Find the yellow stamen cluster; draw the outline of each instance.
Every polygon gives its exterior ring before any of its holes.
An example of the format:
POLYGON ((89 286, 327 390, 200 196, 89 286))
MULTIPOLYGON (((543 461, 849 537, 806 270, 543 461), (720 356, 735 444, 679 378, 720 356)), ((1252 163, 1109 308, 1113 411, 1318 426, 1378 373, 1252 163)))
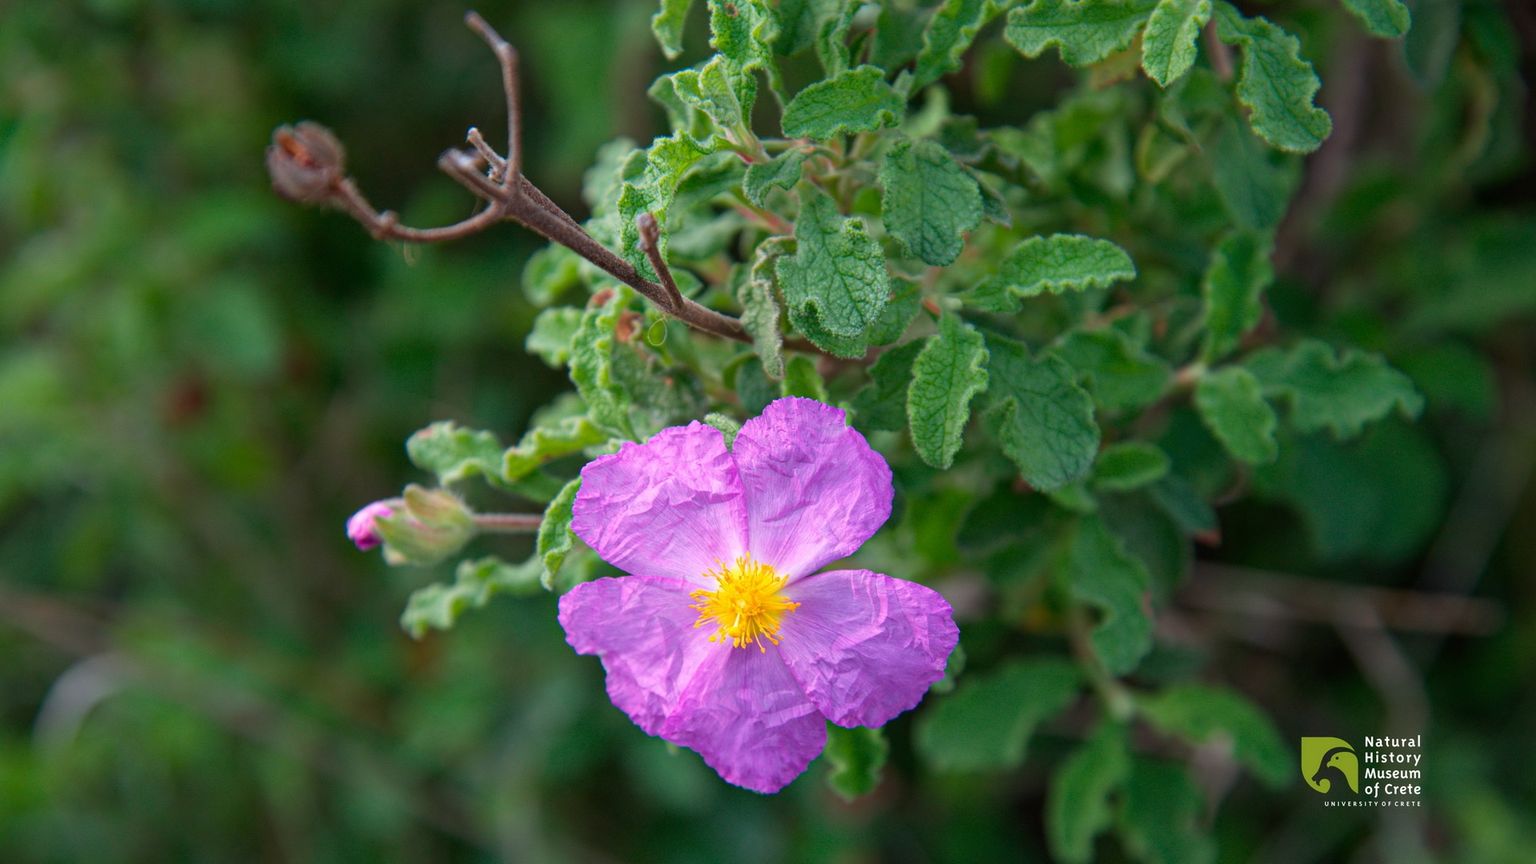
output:
POLYGON ((749 556, 741 556, 730 564, 703 574, 718 581, 714 591, 702 589, 691 592, 690 596, 699 602, 691 606, 701 614, 694 627, 699 627, 712 620, 717 624, 716 632, 709 639, 713 642, 730 641, 733 646, 743 648, 753 643, 764 653, 763 638, 775 645, 780 644, 777 636, 783 615, 797 608, 800 604, 789 600, 780 593, 787 581, 786 577, 779 576, 771 566, 754 560, 749 556))

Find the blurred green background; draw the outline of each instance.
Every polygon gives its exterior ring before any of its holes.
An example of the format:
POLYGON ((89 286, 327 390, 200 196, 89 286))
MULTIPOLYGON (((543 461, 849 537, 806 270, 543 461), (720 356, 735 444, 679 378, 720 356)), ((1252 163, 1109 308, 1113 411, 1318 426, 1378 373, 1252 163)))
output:
MULTIPOLYGON (((0 861, 672 860, 981 861, 1041 858, 1041 771, 998 777, 935 776, 911 757, 909 718, 891 725, 893 763, 874 796, 846 805, 826 790, 821 766, 771 800, 724 785, 695 759, 644 735, 606 702, 597 662, 571 654, 554 619, 554 598, 498 602, 448 633, 413 643, 395 624, 406 595, 440 574, 391 569, 347 544, 342 523, 354 509, 415 479, 401 442, 433 419, 453 419, 515 440, 530 414, 568 384, 521 349, 533 312, 517 288, 521 264, 541 243, 513 227, 442 249, 378 244, 344 216, 295 207, 271 195, 261 156, 274 125, 310 117, 336 129, 369 196, 416 225, 457 220, 472 204, 432 163, 472 125, 502 126, 495 61, 461 24, 462 4, 390 0, 13 0, 0 8, 0 861)), ((1432 815, 1317 814, 1311 802, 1238 786, 1213 827, 1229 860, 1346 860, 1362 847, 1389 861, 1395 819, 1424 817, 1443 860, 1526 861, 1536 840, 1536 621, 1531 564, 1536 560, 1536 337, 1536 196, 1529 92, 1536 19, 1527 3, 1422 1, 1406 53, 1319 24, 1321 3, 1293 3, 1345 142, 1312 158, 1300 208, 1282 234, 1278 313, 1385 344, 1431 399, 1420 428, 1390 425, 1352 451, 1302 452, 1267 500, 1224 511, 1225 541, 1205 562, 1366 584, 1479 595, 1496 619, 1476 637, 1409 634, 1387 644, 1317 624, 1258 625, 1223 612, 1223 597, 1193 597, 1181 625, 1293 735, 1337 734, 1339 719, 1423 711, 1432 815)), ((648 30, 651 3, 566 0, 478 5, 523 52, 528 174, 580 217, 580 178, 601 144, 621 134, 647 141, 662 125, 643 91, 665 64, 648 30)), ((1019 122, 1071 79, 1056 64, 1017 62, 1012 77, 958 75, 955 102, 991 122, 1019 122)), ((704 46, 702 20, 693 20, 686 63, 704 46)), ((981 65, 1011 62, 981 48, 981 65)))

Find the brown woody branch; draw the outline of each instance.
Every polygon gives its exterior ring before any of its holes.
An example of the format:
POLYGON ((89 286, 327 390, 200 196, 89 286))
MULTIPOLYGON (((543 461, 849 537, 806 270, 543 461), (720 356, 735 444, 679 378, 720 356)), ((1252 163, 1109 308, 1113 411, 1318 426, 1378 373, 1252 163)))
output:
MULTIPOLYGON (((333 134, 320 125, 306 122, 276 130, 266 156, 275 189, 283 196, 303 203, 329 205, 350 214, 377 238, 416 243, 446 242, 472 236, 504 221, 516 222, 550 241, 565 246, 689 326, 717 336, 750 344, 753 340, 739 320, 706 307, 681 295, 658 249, 656 219, 649 214, 650 230, 642 229, 642 246, 663 284, 644 278, 631 263, 606 248, 522 174, 519 91, 516 50, 482 18, 472 10, 465 15, 466 24, 489 44, 501 67, 508 117, 507 156, 499 156, 476 127, 467 134, 470 150, 449 149, 438 160, 438 168, 484 201, 485 207, 457 224, 422 229, 402 224, 394 212, 376 210, 344 170, 344 150, 333 134)), ((805 339, 784 340, 787 349, 811 353, 825 353, 805 339)))

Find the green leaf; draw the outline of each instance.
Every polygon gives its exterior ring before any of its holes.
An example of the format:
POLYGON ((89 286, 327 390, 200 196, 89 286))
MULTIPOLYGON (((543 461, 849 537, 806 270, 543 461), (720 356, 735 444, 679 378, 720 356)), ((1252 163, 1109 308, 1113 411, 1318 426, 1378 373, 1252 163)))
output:
POLYGON ((891 297, 875 323, 866 333, 869 344, 880 346, 889 345, 898 341, 906 332, 921 310, 922 296, 921 289, 914 283, 903 280, 896 280, 891 297))
POLYGON ((850 133, 869 131, 896 125, 905 113, 905 103, 901 96, 883 80, 883 73, 876 66, 864 65, 806 87, 793 98, 785 109, 782 120, 784 135, 793 138, 805 137, 823 142, 845 132, 850 133))
POLYGON ((1408 7, 1398 0, 1342 0, 1344 6, 1362 22, 1370 33, 1379 37, 1395 39, 1406 36, 1413 21, 1408 7))
POLYGON ((550 461, 579 452, 586 448, 602 444, 609 440, 609 435, 592 424, 585 415, 560 417, 551 425, 535 425, 526 432, 517 445, 506 450, 501 461, 501 476, 510 483, 519 480, 550 461))
POLYGON ((502 448, 495 435, 489 432, 464 428, 450 421, 438 421, 413 434, 408 440, 406 446, 408 457, 415 466, 436 475, 440 484, 445 485, 478 475, 494 479, 500 476, 499 468, 502 448))
POLYGON ((763 69, 777 90, 777 71, 772 47, 779 34, 778 20, 774 9, 764 0, 709 0, 711 36, 711 45, 742 72, 763 69))
POLYGON ((1124 725, 1105 721, 1084 745, 1077 748, 1058 768, 1052 780, 1046 804, 1046 833, 1053 856, 1066 864, 1085 864, 1093 859, 1094 839, 1114 822, 1110 797, 1130 773, 1130 758, 1124 725))
POLYGON ((922 34, 922 48, 917 55, 911 92, 915 92, 942 77, 961 68, 963 56, 973 42, 979 30, 994 18, 1011 0, 1000 3, 995 0, 945 0, 933 13, 922 34))
POLYGON ((1177 736, 1197 745, 1223 738, 1229 743, 1234 757, 1268 785, 1277 788, 1285 786, 1290 779, 1294 768, 1290 751, 1280 738, 1269 718, 1249 701, 1231 690, 1184 682, 1144 696, 1139 705, 1142 716, 1164 733, 1177 736))
POLYGON ((1225 236, 1213 251, 1202 285, 1205 313, 1205 333, 1202 357, 1207 364, 1218 360, 1237 347, 1243 336, 1259 323, 1262 312, 1260 295, 1274 278, 1270 260, 1272 248, 1269 238, 1246 232, 1232 232, 1225 236))
POLYGON ((988 382, 986 345, 982 335, 952 312, 942 317, 938 334, 929 338, 913 364, 911 385, 907 397, 907 412, 914 448, 925 463, 938 468, 949 468, 960 445, 971 414, 970 405, 972 398, 986 390, 988 382))
POLYGON ((1382 418, 1395 409, 1408 419, 1417 416, 1424 402, 1408 377, 1390 366, 1378 355, 1350 349, 1337 356, 1328 344, 1308 339, 1287 350, 1268 348, 1250 357, 1245 364, 1263 386, 1266 395, 1286 399, 1290 405, 1290 426, 1303 433, 1327 429, 1337 438, 1346 439, 1360 434, 1366 424, 1382 418))
POLYGON ((741 424, 733 418, 724 414, 712 411, 703 418, 703 422, 719 430, 724 438, 727 449, 731 449, 734 445, 734 441, 741 428, 741 424))
POLYGON ((831 768, 827 778, 828 785, 846 802, 870 794, 878 784, 889 753, 889 744, 880 729, 863 727, 845 728, 828 723, 827 743, 823 753, 831 768))
POLYGON ((1024 344, 989 334, 987 338, 989 386, 986 418, 1005 455, 1015 463, 1024 479, 1039 490, 1055 490, 1085 475, 1093 462, 1099 446, 1099 431, 1093 420, 1093 400, 1076 382, 1073 370, 1061 359, 1048 355, 1034 361, 1024 344))
POLYGON ((879 182, 883 189, 882 216, 887 232, 898 240, 908 253, 931 265, 942 266, 952 263, 964 248, 965 234, 979 225, 982 213, 980 192, 975 181, 938 143, 928 140, 912 141, 902 138, 889 149, 880 167, 879 182))
POLYGON ((583 311, 574 307, 552 307, 542 311, 535 319, 531 330, 525 341, 525 350, 541 358, 551 368, 562 368, 569 357, 570 345, 579 327, 583 311))
POLYGON ((1248 19, 1228 3, 1218 1, 1216 7, 1217 35, 1223 42, 1238 47, 1242 54, 1241 70, 1237 86, 1238 99, 1251 110, 1249 122, 1256 133, 1277 149, 1304 154, 1316 150, 1332 131, 1330 115, 1312 102, 1320 83, 1311 64, 1300 56, 1300 43, 1295 37, 1262 17, 1248 19))
POLYGON ((1099 455, 1094 466, 1093 479, 1096 488, 1114 491, 1127 491, 1145 486, 1160 479, 1168 473, 1170 463, 1168 457, 1160 448, 1148 443, 1136 441, 1126 441, 1106 447, 1099 455))
POLYGON ((642 213, 653 213, 662 229, 658 246, 664 259, 668 242, 667 213, 686 172, 703 157, 714 151, 714 143, 696 141, 685 131, 672 136, 656 139, 643 155, 643 165, 638 176, 624 181, 621 186, 618 201, 619 245, 626 258, 646 277, 653 279, 657 277, 639 243, 639 234, 634 220, 642 213))
POLYGON ((765 162, 755 162, 747 168, 743 182, 743 190, 748 199, 756 206, 763 207, 767 205, 767 196, 770 188, 790 189, 801 179, 802 167, 807 155, 804 150, 792 148, 765 162))
POLYGON ((1103 60, 1113 53, 1127 48, 1154 8, 1157 0, 1036 0, 1028 6, 1012 10, 1007 17, 1005 39, 1027 57, 1036 57, 1053 46, 1059 49, 1062 60, 1072 66, 1086 66, 1103 60))
POLYGON ((726 131, 732 133, 728 140, 742 141, 750 134, 750 118, 756 94, 756 83, 749 73, 740 72, 725 56, 717 54, 698 69, 682 70, 671 75, 673 93, 686 106, 699 110, 713 122, 716 136, 726 131))
POLYGON ((953 771, 995 771, 1016 767, 1023 762, 1028 741, 1037 725, 1073 704, 1082 686, 1081 675, 1073 663, 1055 659, 1014 661, 988 674, 967 674, 953 693, 940 700, 919 720, 915 743, 928 762, 941 770, 953 771))
POLYGON ((562 582, 556 581, 562 567, 573 546, 574 535, 570 529, 574 501, 581 485, 581 479, 577 477, 568 482, 548 505, 536 537, 536 557, 540 564, 540 583, 547 590, 562 593, 573 586, 569 580, 562 582))
POLYGON ((738 287, 737 298, 742 307, 742 324, 752 338, 754 351, 762 362, 764 373, 775 381, 784 375, 784 363, 782 352, 781 312, 774 289, 775 263, 787 245, 787 238, 771 238, 759 244, 747 274, 738 287))
POLYGON ((1262 388, 1257 378, 1244 367, 1232 366, 1202 376, 1195 389, 1194 402, 1203 422, 1234 458, 1249 464, 1263 464, 1273 461, 1279 453, 1275 438, 1276 418, 1272 409, 1263 397, 1262 388))
POLYGON ((548 306, 566 291, 581 284, 581 262, 578 256, 566 247, 552 244, 537 251, 529 258, 522 271, 522 283, 525 294, 531 302, 538 306, 548 306))
POLYGON ((1212 834, 1203 827, 1205 802, 1198 788, 1180 765, 1138 758, 1133 760, 1131 770, 1123 786, 1119 830, 1127 850, 1136 858, 1148 864, 1210 864, 1217 856, 1212 834))
POLYGON ((1212 15, 1211 0, 1159 0, 1148 21, 1142 40, 1142 67, 1148 76, 1160 86, 1165 87, 1181 77, 1190 69, 1196 59, 1199 34, 1212 15))
POLYGON ((588 307, 583 313, 576 334, 570 344, 569 375, 582 399, 587 404, 591 423, 611 436, 631 439, 636 438, 627 411, 629 400, 622 386, 614 377, 613 352, 617 322, 632 293, 627 287, 619 287, 605 303, 588 307))
POLYGON ((852 405, 856 426, 865 431, 881 430, 900 431, 907 426, 907 394, 912 378, 912 370, 918 355, 924 347, 923 340, 915 340, 881 353, 870 369, 871 382, 855 395, 852 405))
POLYGON ((1152 485, 1148 490, 1152 499, 1174 522, 1182 533, 1189 536, 1208 534, 1215 531, 1218 526, 1215 512, 1190 482, 1181 476, 1172 473, 1152 485))
POLYGON ((841 0, 831 4, 833 13, 820 23, 814 42, 815 51, 827 77, 839 75, 848 69, 851 59, 848 37, 855 15, 863 4, 860 0, 841 0))
POLYGON ((493 556, 480 559, 460 561, 453 584, 435 583, 412 593, 400 620, 401 627, 414 639, 422 639, 430 629, 447 630, 455 626, 459 617, 468 610, 482 608, 497 595, 530 596, 541 592, 539 577, 543 567, 536 557, 517 565, 510 565, 493 556))
POLYGON ((1101 615, 1090 636, 1091 645, 1107 670, 1114 675, 1123 675, 1133 671, 1152 646, 1152 626, 1144 604, 1150 581, 1149 573, 1140 561, 1129 555, 1096 517, 1087 517, 1082 520, 1074 537, 1069 557, 1068 572, 1069 584, 1075 598, 1099 608, 1101 615))
POLYGON ((804 355, 794 355, 785 365, 784 379, 781 383, 780 396, 796 396, 813 399, 826 403, 830 401, 823 379, 817 370, 814 361, 804 355))
POLYGON ((1067 362, 1091 394, 1096 405, 1107 410, 1124 410, 1138 408, 1155 402, 1162 397, 1172 377, 1172 371, 1166 362, 1134 345, 1127 334, 1115 327, 1095 330, 1078 330, 1067 333, 1049 352, 1067 362))
POLYGON ((1023 297, 1035 296, 1047 291, 1052 293, 1107 287, 1119 281, 1134 279, 1137 271, 1129 256, 1118 246, 1110 241, 1071 234, 1028 237, 1012 250, 999 269, 998 279, 1014 293, 1023 297))
POLYGON ((693 4, 693 0, 661 0, 659 9, 651 19, 651 29, 664 54, 670 60, 675 59, 682 53, 682 40, 687 15, 693 4))
POLYGON ((1213 184, 1222 203, 1238 227, 1249 231, 1272 232, 1287 211, 1299 177, 1294 158, 1278 154, 1264 145, 1247 126, 1234 117, 1226 116, 1212 141, 1211 171, 1213 184))
POLYGON ((802 192, 803 205, 795 227, 796 254, 778 258, 777 275, 793 323, 805 333, 806 325, 838 336, 851 337, 861 335, 875 322, 890 296, 890 281, 880 243, 868 235, 861 219, 840 217, 830 196, 803 185, 802 192))

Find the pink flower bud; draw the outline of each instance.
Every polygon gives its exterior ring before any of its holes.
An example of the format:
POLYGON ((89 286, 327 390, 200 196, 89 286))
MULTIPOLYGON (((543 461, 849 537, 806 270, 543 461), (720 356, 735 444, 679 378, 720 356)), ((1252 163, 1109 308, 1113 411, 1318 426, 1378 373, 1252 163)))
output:
POLYGON ((349 539, 362 551, 367 551, 377 547, 383 542, 375 521, 393 516, 395 511, 384 501, 376 501, 359 510, 348 520, 346 528, 349 539))

